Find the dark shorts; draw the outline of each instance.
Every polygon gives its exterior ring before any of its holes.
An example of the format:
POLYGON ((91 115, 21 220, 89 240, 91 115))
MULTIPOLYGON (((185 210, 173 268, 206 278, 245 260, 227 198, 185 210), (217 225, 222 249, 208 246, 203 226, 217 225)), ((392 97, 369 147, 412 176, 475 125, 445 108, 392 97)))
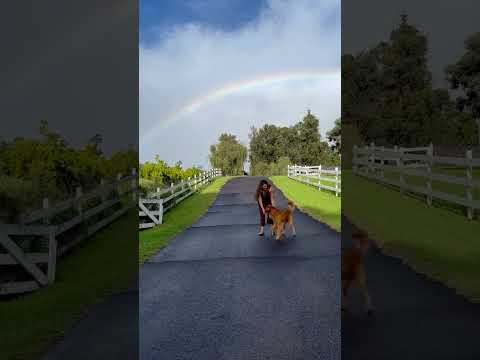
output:
MULTIPOLYGON (((265 214, 263 213, 261 208, 259 204, 258 208, 259 207, 260 220, 260 224, 261 226, 265 226, 266 222, 265 214)), ((268 216, 267 223, 269 224, 273 224, 273 222, 268 216)))

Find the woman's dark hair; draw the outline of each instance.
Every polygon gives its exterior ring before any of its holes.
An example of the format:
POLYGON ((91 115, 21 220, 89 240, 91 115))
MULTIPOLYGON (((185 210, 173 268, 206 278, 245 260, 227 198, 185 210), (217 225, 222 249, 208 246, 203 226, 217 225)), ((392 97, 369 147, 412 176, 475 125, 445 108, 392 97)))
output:
POLYGON ((263 185, 265 185, 270 186, 268 182, 264 179, 262 179, 259 183, 256 190, 255 195, 255 200, 258 201, 258 199, 262 190, 263 185))

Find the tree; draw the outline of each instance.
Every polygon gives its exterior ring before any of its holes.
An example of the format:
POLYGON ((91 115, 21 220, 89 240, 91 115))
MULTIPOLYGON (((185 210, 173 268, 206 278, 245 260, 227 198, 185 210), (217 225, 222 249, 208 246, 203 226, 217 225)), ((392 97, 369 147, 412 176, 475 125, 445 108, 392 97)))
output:
POLYGON ((391 31, 389 40, 356 55, 343 55, 342 60, 342 121, 356 129, 363 141, 367 143, 374 142, 379 145, 423 146, 431 142, 438 143, 466 143, 470 142, 468 134, 469 128, 467 119, 456 110, 453 102, 446 91, 432 88, 431 74, 427 66, 427 38, 417 29, 408 22, 407 16, 403 14, 400 25, 391 31))
POLYGON ((466 51, 456 63, 449 65, 446 69, 446 75, 452 89, 460 90, 464 93, 456 98, 458 111, 467 112, 476 120, 476 129, 466 121, 463 122, 463 126, 464 132, 468 133, 476 130, 477 136, 476 142, 480 145, 480 32, 472 35, 465 40, 465 45, 466 51))
POLYGON ((328 147, 328 144, 321 139, 319 131, 319 120, 308 110, 306 115, 301 121, 290 127, 278 127, 274 125, 268 124, 259 129, 252 127, 249 135, 250 141, 250 152, 249 157, 253 175, 265 175, 284 174, 283 167, 284 169, 287 160, 291 163, 310 165, 316 165, 320 164, 329 166, 339 164, 339 154, 328 147))
POLYGON ((335 142, 334 149, 334 150, 339 151, 341 151, 341 118, 337 118, 334 123, 334 127, 328 131, 326 133, 328 141, 333 142, 335 142))
POLYGON ((243 175, 244 171, 244 164, 247 158, 247 148, 238 141, 234 135, 224 133, 220 135, 218 143, 210 146, 210 157, 209 155, 210 162, 213 167, 221 169, 224 174, 229 175, 243 175))

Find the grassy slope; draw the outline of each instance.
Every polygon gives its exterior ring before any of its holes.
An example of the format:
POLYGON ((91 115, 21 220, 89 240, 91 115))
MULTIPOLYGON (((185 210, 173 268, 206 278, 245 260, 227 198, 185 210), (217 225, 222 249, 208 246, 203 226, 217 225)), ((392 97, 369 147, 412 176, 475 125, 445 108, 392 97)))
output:
POLYGON ((333 194, 326 191, 321 191, 311 186, 292 180, 285 176, 273 176, 269 179, 280 189, 281 189, 285 196, 295 202, 298 207, 323 222, 340 232, 341 222, 341 218, 340 214, 341 208, 341 198, 337 197, 333 194))
MULTIPOLYGON (((333 180, 332 181, 328 181, 322 180, 320 181, 322 185, 331 186, 331 187, 335 187, 335 183, 333 182, 335 180, 335 176, 334 175, 326 174, 322 174, 322 178, 330 178, 333 180)), ((309 176, 301 175, 298 177, 304 180, 310 180, 311 183, 317 183, 318 185, 318 176, 309 176)), ((341 181, 341 177, 339 177, 340 182, 341 181)))
POLYGON ((451 211, 437 207, 427 207, 425 201, 406 196, 395 190, 356 176, 346 172, 343 177, 343 212, 356 225, 370 232, 372 236, 387 253, 401 258, 418 271, 439 280, 475 301, 480 301, 480 221, 468 221, 465 215, 457 214, 451 211))
MULTIPOLYGON (((434 180, 432 183, 432 189, 450 194, 456 195, 461 197, 465 197, 465 186, 434 180)), ((460 177, 465 179, 466 175, 466 170, 463 168, 451 168, 440 167, 431 169, 433 173, 460 177)), ((406 183, 417 186, 426 187, 427 178, 425 177, 406 175, 405 178, 406 183)), ((394 180, 399 180, 399 173, 391 171, 385 171, 385 177, 394 180)), ((472 192, 473 199, 478 200, 480 199, 480 187, 475 187, 472 192)), ((472 175, 474 179, 480 178, 480 169, 473 169, 472 175)), ((457 208, 456 205, 451 204, 447 207, 453 208, 457 208)), ((420 169, 417 171, 426 171, 421 169, 420 169)))
POLYGON ((53 285, 16 299, 0 301, 0 322, 1 326, 0 351, 2 359, 35 359, 51 345, 53 341, 61 337, 68 328, 93 304, 101 300, 114 289, 119 289, 127 285, 134 280, 138 273, 138 262, 135 255, 138 250, 137 238, 138 212, 134 209, 72 251, 73 252, 60 260, 57 267, 57 279, 53 285))
POLYGON ((139 258, 141 264, 150 256, 166 245, 176 234, 184 230, 198 219, 208 208, 215 199, 220 189, 229 179, 229 177, 222 177, 216 179, 206 187, 177 205, 164 215, 163 224, 154 228, 142 231, 139 236, 139 258))

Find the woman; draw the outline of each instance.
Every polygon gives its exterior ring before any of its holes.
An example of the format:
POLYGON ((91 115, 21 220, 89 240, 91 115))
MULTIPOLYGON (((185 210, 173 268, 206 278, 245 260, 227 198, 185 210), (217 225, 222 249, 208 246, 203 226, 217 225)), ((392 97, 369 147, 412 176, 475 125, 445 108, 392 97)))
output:
MULTIPOLYGON (((265 216, 265 207, 268 205, 276 206, 274 205, 273 188, 266 180, 262 179, 258 186, 255 194, 255 198, 258 203, 259 207, 260 219, 260 229, 259 236, 264 236, 265 216)), ((270 224, 273 224, 273 222, 269 217, 266 221, 270 224)))

